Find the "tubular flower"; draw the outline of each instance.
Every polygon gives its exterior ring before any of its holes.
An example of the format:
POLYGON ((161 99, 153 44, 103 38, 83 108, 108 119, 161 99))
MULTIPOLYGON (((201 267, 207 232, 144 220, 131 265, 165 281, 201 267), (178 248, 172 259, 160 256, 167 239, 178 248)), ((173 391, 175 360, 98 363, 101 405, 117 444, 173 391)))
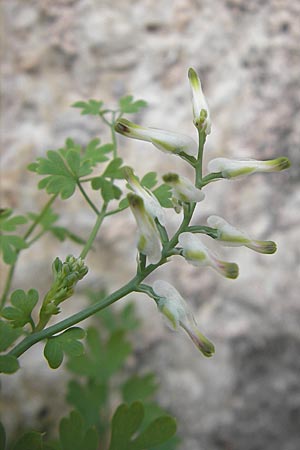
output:
POLYGON ((153 218, 150 215, 145 208, 143 199, 137 195, 130 192, 127 196, 129 203, 129 205, 135 217, 138 227, 139 233, 138 246, 138 250, 143 254, 147 256, 149 260, 149 262, 155 264, 160 260, 161 256, 161 244, 160 237, 153 218))
POLYGON ((196 321, 186 302, 175 288, 167 282, 160 280, 156 280, 153 285, 153 289, 156 295, 158 296, 157 305, 159 309, 170 322, 175 330, 178 330, 179 326, 187 333, 194 343, 204 356, 209 357, 213 355, 215 350, 213 344, 198 330, 196 321))
POLYGON ((214 215, 207 218, 207 222, 209 226, 218 230, 218 235, 217 239, 224 245, 229 246, 244 246, 249 248, 257 252, 264 254, 271 254, 275 253, 276 249, 276 243, 272 241, 268 241, 254 240, 249 237, 246 233, 241 231, 234 227, 219 216, 214 215))
POLYGON ((183 134, 175 132, 171 132, 155 128, 149 128, 140 126, 125 119, 119 119, 115 125, 115 130, 121 134, 136 139, 150 142, 157 148, 165 152, 177 154, 184 153, 190 156, 196 157, 198 152, 197 143, 191 138, 183 134))
POLYGON ((172 199, 174 207, 176 212, 180 212, 182 207, 182 203, 198 202, 202 201, 205 197, 204 193, 199 189, 196 188, 187 178, 183 176, 179 176, 178 174, 174 173, 168 173, 163 176, 164 182, 172 187, 172 199))
POLYGON ((290 165, 288 158, 284 157, 280 157, 272 160, 263 161, 251 159, 239 159, 218 158, 211 160, 208 164, 208 170, 211 172, 221 172, 224 178, 236 178, 249 175, 249 174, 257 172, 275 172, 287 169, 290 165))
POLYGON ((203 267, 207 266, 212 268, 218 272, 222 275, 228 278, 233 279, 237 278, 238 274, 238 268, 237 264, 220 260, 216 256, 213 252, 206 247, 201 241, 199 237, 189 232, 183 232, 179 237, 179 243, 183 250, 183 255, 188 262, 194 266, 203 267))
POLYGON ((197 129, 204 131, 206 135, 210 134, 211 130, 211 123, 209 109, 207 104, 206 99, 203 93, 201 83, 199 78, 197 74, 194 69, 190 68, 188 74, 189 79, 192 93, 192 99, 194 120, 193 122, 197 129))
POLYGON ((156 197, 152 193, 151 191, 143 187, 135 176, 133 170, 129 167, 124 167, 123 170, 124 176, 127 181, 136 194, 142 198, 146 210, 154 220, 156 217, 163 226, 165 223, 165 216, 164 211, 156 197))

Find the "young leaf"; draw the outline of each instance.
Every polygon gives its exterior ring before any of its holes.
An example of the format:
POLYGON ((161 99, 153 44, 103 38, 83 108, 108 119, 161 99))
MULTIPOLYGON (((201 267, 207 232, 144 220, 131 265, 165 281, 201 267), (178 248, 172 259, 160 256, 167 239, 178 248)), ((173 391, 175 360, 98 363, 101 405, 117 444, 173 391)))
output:
POLYGON ((61 445, 62 450, 96 450, 98 446, 98 438, 96 430, 94 428, 90 428, 85 432, 83 420, 80 414, 76 411, 71 411, 69 418, 63 418, 60 423, 59 429, 59 433, 61 445))
POLYGON ((0 230, 8 232, 13 231, 15 231, 17 226, 22 225, 28 222, 28 219, 24 216, 20 215, 12 217, 9 217, 12 215, 13 211, 12 209, 5 209, 0 211, 0 230))
POLYGON ((0 373, 4 373, 9 374, 16 372, 19 368, 19 363, 16 357, 9 355, 0 355, 0 373))
POLYGON ((3 259, 5 263, 11 265, 15 263, 17 258, 18 251, 22 249, 27 248, 27 244, 23 238, 19 236, 13 235, 5 235, 0 234, 0 251, 3 255, 3 259))
POLYGON ((4 321, 0 320, 0 352, 2 352, 8 349, 15 341, 21 334, 23 332, 20 330, 14 329, 10 324, 4 321))
POLYGON ((126 340, 124 336, 124 332, 119 330, 111 334, 107 341, 102 340, 99 333, 96 328, 90 327, 87 331, 87 348, 85 354, 82 355, 76 358, 72 358, 68 361, 67 366, 71 371, 77 374, 87 376, 92 379, 100 381, 106 381, 117 371, 121 368, 131 350, 131 345, 126 340))
POLYGON ((144 401, 148 399, 153 396, 156 391, 158 387, 154 374, 149 374, 142 376, 135 375, 131 377, 123 384, 122 389, 122 394, 123 398, 126 403, 130 403, 137 400, 144 401))
POLYGON ((36 431, 30 431, 21 436, 15 444, 12 450, 43 450, 42 438, 42 434, 36 431))
POLYGON ((87 146, 85 150, 85 152, 82 158, 83 161, 89 161, 91 165, 91 166, 95 166, 96 164, 104 162, 108 160, 108 157, 106 156, 105 155, 113 150, 113 144, 108 143, 110 144, 99 145, 100 143, 100 139, 96 138, 92 140, 91 140, 87 146))
POLYGON ((122 114, 127 113, 137 113, 140 109, 145 107, 147 106, 147 102, 143 100, 136 100, 135 102, 132 95, 128 95, 121 98, 119 101, 120 110, 122 114))
POLYGON ((64 353, 74 357, 82 355, 84 353, 84 349, 83 344, 78 340, 84 338, 85 334, 84 330, 78 327, 74 327, 65 331, 57 336, 52 337, 48 339, 44 349, 44 355, 47 360, 50 367, 54 369, 58 368, 61 364, 64 357, 64 353))
POLYGON ((121 167, 123 162, 124 161, 120 158, 114 158, 108 165, 105 170, 103 174, 103 177, 107 178, 122 179, 124 178, 123 171, 121 167))
POLYGON ((100 414, 100 410, 102 406, 106 404, 108 391, 106 384, 92 381, 89 381, 85 386, 74 380, 73 380, 69 382, 68 387, 67 401, 72 405, 79 411, 83 418, 87 426, 91 426, 95 425, 99 427, 100 414))
POLYGON ((131 450, 131 438, 133 434, 137 431, 141 424, 143 419, 144 413, 143 406, 141 402, 135 402, 129 407, 125 404, 120 405, 117 409, 113 416, 112 423, 111 440, 109 450, 131 450))
POLYGON ((67 238, 74 242, 78 244, 83 245, 87 242, 86 241, 76 234, 68 230, 67 228, 63 227, 55 226, 53 226, 49 228, 49 230, 56 238, 62 242, 66 240, 67 238))
POLYGON ((3 317, 10 321, 13 326, 17 328, 22 327, 27 323, 32 323, 31 313, 38 301, 38 292, 34 289, 29 290, 27 294, 22 290, 18 289, 12 293, 11 298, 11 302, 12 306, 5 307, 1 313, 3 317))
POLYGON ((142 450, 146 448, 153 447, 159 445, 163 443, 169 439, 176 433, 177 427, 176 422, 174 418, 170 416, 161 416, 150 423, 150 424, 132 443, 131 450, 142 450))
POLYGON ((109 450, 144 450, 161 444, 171 438, 176 433, 176 424, 175 419, 169 416, 163 416, 159 417, 150 423, 145 430, 136 436, 136 433, 139 429, 142 423, 144 415, 144 408, 142 402, 135 402, 129 407, 125 404, 120 405, 117 409, 112 420, 112 427, 111 440, 109 450))
POLYGON ((79 153, 80 148, 76 147, 68 147, 57 151, 49 150, 47 153, 47 158, 41 157, 37 158, 37 163, 29 165, 28 169, 37 173, 40 175, 48 175, 40 181, 38 185, 39 189, 45 189, 50 194, 60 194, 62 199, 66 199, 72 196, 75 190, 78 179, 83 176, 90 174, 92 171, 89 161, 81 161, 79 153))
POLYGON ((104 102, 91 99, 87 102, 81 101, 75 102, 72 106, 76 108, 82 109, 81 114, 84 115, 99 115, 104 102))
POLYGON ((170 186, 166 185, 167 184, 163 184, 161 185, 153 191, 153 193, 156 197, 160 203, 162 207, 168 208, 172 208, 173 206, 171 199, 172 195, 170 186))
POLYGON ((152 189, 157 183, 157 176, 156 172, 148 172, 141 180, 141 185, 149 189, 152 189))

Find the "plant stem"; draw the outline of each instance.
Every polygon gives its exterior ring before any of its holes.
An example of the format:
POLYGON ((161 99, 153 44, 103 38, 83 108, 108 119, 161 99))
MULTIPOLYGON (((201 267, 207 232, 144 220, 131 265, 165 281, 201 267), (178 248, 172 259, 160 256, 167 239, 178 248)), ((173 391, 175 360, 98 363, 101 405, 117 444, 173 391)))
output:
MULTIPOLYGON (((25 240, 31 235, 37 226, 41 221, 57 197, 57 194, 54 194, 48 201, 44 206, 40 213, 35 219, 24 235, 23 238, 25 240)), ((17 260, 16 261, 10 268, 7 277, 3 293, 1 299, 1 309, 3 308, 6 302, 9 291, 10 290, 12 281, 16 266, 17 260)), ((18 258, 19 252, 20 254, 21 249, 19 249, 16 253, 18 258)), ((29 244, 29 245, 33 243, 36 239, 33 239, 29 244)))
POLYGON ((102 211, 98 213, 98 216, 94 226, 90 235, 80 255, 81 258, 84 259, 92 246, 93 243, 101 225, 106 215, 106 213, 107 203, 104 203, 102 207, 102 211))
POLYGON ((98 209, 90 199, 82 186, 80 181, 78 180, 77 179, 77 184, 83 196, 87 202, 97 215, 101 214, 100 213, 100 211, 98 209))
POLYGON ((202 177, 203 167, 203 153, 206 136, 205 132, 203 131, 198 130, 198 156, 197 161, 194 167, 195 167, 196 174, 195 185, 197 188, 201 188, 203 176, 202 177))
POLYGON ((107 297, 64 320, 41 331, 36 332, 25 338, 10 351, 8 355, 18 357, 36 343, 44 339, 48 338, 73 326, 91 316, 132 292, 136 291, 138 278, 137 276, 122 287, 107 297))

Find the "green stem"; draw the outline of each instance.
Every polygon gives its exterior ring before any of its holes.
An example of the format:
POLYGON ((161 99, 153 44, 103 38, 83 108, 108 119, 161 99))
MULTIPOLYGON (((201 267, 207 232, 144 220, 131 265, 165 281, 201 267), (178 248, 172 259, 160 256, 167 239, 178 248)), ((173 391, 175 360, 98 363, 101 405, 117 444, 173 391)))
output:
POLYGON ((222 174, 222 172, 213 172, 204 177, 203 178, 201 183, 201 187, 202 187, 210 183, 210 182, 217 181, 224 178, 222 174))
MULTIPOLYGON (((41 221, 57 197, 57 194, 54 194, 48 201, 43 208, 40 213, 35 219, 24 235, 23 238, 25 240, 30 236, 41 221)), ((12 281, 16 266, 17 260, 16 261, 10 268, 7 277, 3 293, 1 299, 1 309, 3 308, 6 302, 8 294, 10 290, 12 281)), ((19 249, 16 253, 18 258, 19 252, 20 254, 21 249, 19 249)), ((29 245, 33 243, 36 239, 33 239, 29 244, 29 245)))
POLYGON ((80 191, 87 202, 97 215, 101 214, 100 213, 100 211, 98 209, 90 199, 85 191, 82 186, 80 181, 78 180, 77 179, 77 184, 78 186, 80 191))
POLYGON ((186 231, 194 233, 202 233, 207 235, 215 239, 219 238, 218 237, 218 230, 210 227, 204 226, 191 226, 187 227, 186 231))
POLYGON ((107 297, 64 320, 41 331, 32 334, 24 339, 9 352, 9 355, 17 357, 21 356, 26 351, 36 343, 42 340, 50 337, 66 329, 75 325, 91 316, 115 302, 131 293, 136 291, 137 287, 138 277, 136 276, 125 285, 107 297))
POLYGON ((80 255, 81 258, 84 259, 92 246, 100 227, 106 215, 106 213, 107 203, 104 203, 102 207, 102 211, 98 213, 98 216, 94 226, 90 235, 80 255))
POLYGON ((198 130, 198 156, 197 161, 194 167, 195 167, 196 174, 195 185, 198 189, 202 186, 202 182, 203 176, 202 178, 203 166, 203 153, 206 136, 205 132, 203 131, 198 130))

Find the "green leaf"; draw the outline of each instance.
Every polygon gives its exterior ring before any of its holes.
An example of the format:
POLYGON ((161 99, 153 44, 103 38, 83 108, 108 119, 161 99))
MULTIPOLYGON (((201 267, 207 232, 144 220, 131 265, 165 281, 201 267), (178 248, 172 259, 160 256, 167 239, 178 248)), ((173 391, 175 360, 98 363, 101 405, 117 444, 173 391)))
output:
POLYGON ((6 307, 2 310, 1 315, 8 320, 10 320, 13 326, 17 328, 22 327, 27 323, 32 322, 31 314, 33 309, 38 301, 38 292, 34 289, 29 290, 27 294, 22 290, 18 289, 12 293, 11 298, 11 303, 13 306, 6 307))
POLYGON ((84 349, 83 344, 78 340, 84 338, 85 334, 84 330, 78 327, 74 327, 65 331, 57 336, 52 337, 48 339, 44 349, 44 355, 47 360, 49 365, 52 369, 56 369, 60 366, 62 362, 64 357, 64 353, 74 357, 82 355, 84 353, 84 349))
POLYGON ((8 232, 13 231, 15 231, 18 226, 24 224, 28 222, 28 219, 24 216, 20 215, 12 217, 10 217, 13 213, 13 209, 2 209, 4 210, 0 210, 0 230, 8 232))
POLYGON ((160 203, 162 207, 169 208, 173 208, 173 205, 171 199, 172 195, 171 191, 171 187, 165 184, 163 184, 154 190, 153 189, 153 193, 156 197, 160 203))
POLYGON ((19 363, 16 357, 9 355, 0 355, 0 373, 4 373, 9 374, 16 372, 19 368, 19 363))
POLYGON ((43 450, 42 438, 42 434, 38 432, 34 431, 31 431, 26 433, 22 436, 18 440, 13 447, 13 450, 43 450))
POLYGON ((5 429, 1 421, 0 424, 0 449, 3 450, 5 449, 6 439, 6 434, 5 429))
POLYGON ((71 371, 77 374, 89 377, 92 379, 100 381, 106 381, 116 372, 121 368, 131 351, 131 344, 124 338, 125 333, 121 330, 112 333, 106 341, 102 340, 97 328, 91 327, 87 330, 87 348, 85 354, 82 355, 76 358, 72 358, 68 361, 67 366, 71 371))
MULTIPOLYGON (((48 230, 59 218, 59 215, 54 212, 51 208, 48 208, 39 220, 39 224, 44 230, 48 230)), ((37 220, 39 218, 39 214, 33 213, 31 211, 28 215, 29 219, 33 221, 37 220)))
POLYGON ((108 391, 107 390, 107 385, 103 383, 90 381, 85 385, 80 384, 79 381, 71 380, 68 385, 67 401, 75 407, 80 413, 84 419, 86 425, 91 426, 95 425, 99 428, 100 414, 100 410, 102 406, 106 403, 108 391))
POLYGON ((170 416, 163 416, 154 420, 132 443, 131 450, 143 450, 143 449, 159 445, 171 438, 176 432, 177 428, 176 422, 174 418, 170 416))
POLYGON ((96 430, 92 428, 90 428, 85 432, 83 420, 80 414, 76 411, 71 411, 69 418, 63 418, 60 423, 59 429, 59 433, 62 450, 96 450, 98 446, 98 438, 96 430))
POLYGON ((135 102, 132 95, 128 95, 123 97, 119 100, 119 104, 121 113, 137 113, 140 109, 145 107, 147 106, 147 102, 143 100, 136 100, 135 102))
POLYGON ((122 389, 122 394, 123 398, 126 403, 131 403, 137 400, 144 401, 148 399, 155 393, 158 387, 154 374, 150 374, 142 376, 135 375, 131 377, 123 384, 122 389))
POLYGON ((99 115, 104 102, 91 99, 87 102, 81 101, 75 102, 72 106, 76 108, 82 109, 81 114, 84 115, 99 115))
POLYGON ((14 329, 10 324, 2 320, 0 320, 0 352, 2 352, 8 349, 15 341, 21 334, 23 332, 20 330, 14 329))
POLYGON ((123 199, 122 199, 119 204, 119 208, 121 209, 125 209, 129 206, 129 202, 127 198, 127 197, 123 199))
POLYGON ((114 158, 108 165, 105 170, 103 174, 103 177, 110 178, 118 179, 122 179, 124 178, 123 171, 121 168, 123 161, 121 158, 117 157, 118 158, 114 158))
POLYGON ((56 238, 62 242, 66 240, 67 238, 76 243, 82 245, 83 245, 87 242, 85 240, 76 234, 70 231, 67 228, 63 227, 53 226, 49 228, 49 230, 56 238))
POLYGON ((131 450, 131 438, 133 434, 137 431, 142 422, 144 414, 143 406, 141 402, 136 402, 128 407, 125 403, 119 406, 114 414, 112 421, 112 425, 111 440, 109 450, 131 450))
POLYGON ((109 158, 105 155, 113 150, 113 144, 111 144, 111 143, 100 146, 100 139, 96 138, 92 140, 91 140, 87 146, 85 150, 84 156, 82 158, 83 161, 89 161, 92 166, 94 166, 98 163, 106 162, 109 158))
POLYGON ((33 166, 29 166, 29 170, 32 170, 41 175, 48 175, 40 181, 38 185, 39 189, 45 189, 50 194, 60 194, 62 199, 66 199, 72 196, 75 190, 79 178, 90 174, 92 171, 91 165, 89 161, 81 161, 80 156, 80 147, 75 145, 73 141, 67 140, 66 148, 60 149, 56 151, 50 150, 47 153, 47 158, 41 157, 37 159, 37 163, 33 166))
POLYGON ((150 423, 146 428, 146 429, 136 436, 136 434, 142 423, 144 415, 144 408, 142 402, 135 402, 130 406, 123 404, 118 407, 112 419, 112 427, 111 440, 109 450, 144 450, 161 444, 171 438, 176 433, 176 424, 175 419, 169 416, 163 416, 159 417, 150 423))
POLYGON ((152 189, 157 183, 157 173, 155 172, 149 172, 143 177, 141 181, 141 185, 149 189, 152 189))
POLYGON ((6 235, 2 234, 4 235, 0 235, 0 251, 3 255, 3 259, 5 263, 11 265, 15 263, 17 258, 18 251, 22 249, 27 248, 27 244, 23 238, 19 236, 13 235, 6 235))

